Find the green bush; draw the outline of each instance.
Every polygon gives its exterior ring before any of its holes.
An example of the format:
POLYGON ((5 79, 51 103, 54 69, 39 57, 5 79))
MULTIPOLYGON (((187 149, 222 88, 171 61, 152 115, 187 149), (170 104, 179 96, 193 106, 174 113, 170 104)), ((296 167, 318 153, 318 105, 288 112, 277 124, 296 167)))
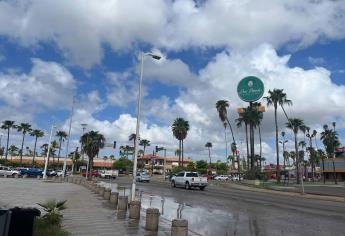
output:
POLYGON ((59 212, 65 209, 66 209, 65 204, 67 201, 68 200, 58 202, 55 200, 51 200, 53 201, 49 201, 43 204, 38 203, 38 205, 39 205, 44 208, 44 209, 47 213, 41 217, 47 224, 53 225, 57 225, 59 226, 61 225, 62 217, 64 216, 59 212))
POLYGON ((57 225, 52 225, 47 223, 46 220, 40 217, 41 218, 36 218, 34 222, 33 233, 34 236, 69 236, 70 234, 66 231, 61 228, 61 226, 57 225))

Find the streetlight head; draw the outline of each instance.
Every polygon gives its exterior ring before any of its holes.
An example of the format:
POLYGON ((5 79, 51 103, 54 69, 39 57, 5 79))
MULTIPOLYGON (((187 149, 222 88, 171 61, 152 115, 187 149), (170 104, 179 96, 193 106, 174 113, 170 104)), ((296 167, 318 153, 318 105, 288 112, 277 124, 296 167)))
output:
POLYGON ((152 58, 156 60, 160 60, 161 58, 162 57, 156 54, 151 53, 147 53, 147 55, 151 56, 152 58))

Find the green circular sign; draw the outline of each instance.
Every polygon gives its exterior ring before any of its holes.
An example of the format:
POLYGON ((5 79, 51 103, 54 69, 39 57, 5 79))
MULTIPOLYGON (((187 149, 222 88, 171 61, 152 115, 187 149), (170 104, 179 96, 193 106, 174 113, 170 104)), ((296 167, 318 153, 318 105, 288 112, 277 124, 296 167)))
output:
POLYGON ((263 96, 264 92, 264 85, 262 81, 258 78, 254 76, 249 76, 244 78, 239 82, 239 83, 237 87, 237 92, 241 100, 248 102, 253 102, 258 100, 263 96))

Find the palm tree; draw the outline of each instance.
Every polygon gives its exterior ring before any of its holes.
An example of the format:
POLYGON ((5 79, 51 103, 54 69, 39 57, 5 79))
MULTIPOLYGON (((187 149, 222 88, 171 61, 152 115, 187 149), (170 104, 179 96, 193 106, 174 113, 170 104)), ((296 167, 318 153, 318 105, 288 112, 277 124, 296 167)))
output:
POLYGON ((40 149, 41 147, 41 155, 43 155, 45 159, 48 151, 48 144, 46 143, 42 145, 41 145, 40 149))
POLYGON ((233 141, 233 143, 236 143, 234 136, 233 130, 230 122, 227 115, 227 109, 229 106, 229 105, 228 101, 224 100, 220 100, 216 102, 216 108, 218 112, 220 120, 223 122, 221 123, 227 122, 230 128, 231 133, 233 141))
POLYGON ((32 165, 34 165, 34 161, 36 156, 36 151, 37 139, 42 137, 44 136, 44 132, 43 132, 40 130, 37 129, 33 130, 31 133, 30 131, 30 135, 35 137, 35 141, 33 154, 32 165))
POLYGON ((59 137, 59 142, 58 157, 58 164, 59 162, 60 154, 62 142, 64 142, 64 141, 68 135, 67 134, 66 132, 62 131, 57 131, 56 134, 57 137, 59 137))
POLYGON ((182 161, 182 167, 184 162, 183 157, 184 154, 183 141, 186 137, 189 130, 189 122, 185 120, 182 118, 176 118, 173 123, 172 126, 172 131, 175 138, 179 140, 179 148, 181 151, 179 155, 179 165, 181 165, 181 159, 182 161))
POLYGON ((236 119, 237 125, 238 128, 242 127, 242 124, 246 125, 245 126, 246 145, 247 157, 247 168, 249 171, 249 149, 248 132, 248 125, 250 122, 250 116, 248 110, 249 109, 244 109, 244 112, 240 113, 239 112, 239 117, 240 118, 236 119))
POLYGON ((12 161, 12 156, 19 154, 17 153, 19 149, 14 145, 11 145, 8 150, 10 155, 11 155, 11 159, 12 161))
POLYGON ((142 146, 143 146, 143 157, 145 155, 146 147, 149 146, 150 146, 150 141, 146 139, 142 139, 141 141, 140 139, 139 145, 142 146))
POLYGON ((1 127, 1 129, 3 129, 7 130, 7 142, 6 147, 5 160, 7 160, 8 152, 9 144, 9 140, 10 130, 11 128, 15 128, 15 121, 14 121, 7 120, 3 121, 3 123, 1 127))
POLYGON ((318 158, 322 160, 322 168, 323 172, 322 170, 323 175, 322 173, 323 177, 323 181, 325 184, 325 175, 324 168, 325 170, 324 163, 324 159, 326 159, 326 155, 322 149, 318 149, 317 152, 318 158))
POLYGON ((277 112, 278 106, 281 106, 283 110, 285 115, 286 115, 286 113, 283 107, 283 105, 292 105, 292 101, 287 99, 287 97, 286 93, 283 92, 283 89, 274 89, 273 91, 269 90, 269 96, 265 98, 267 102, 267 106, 273 106, 274 108, 275 123, 276 133, 275 137, 276 139, 276 149, 277 169, 277 181, 280 182, 279 163, 279 150, 278 131, 277 112))
POLYGON ((81 144, 82 144, 82 148, 85 152, 89 158, 89 165, 90 173, 92 172, 93 162, 93 158, 98 154, 100 149, 104 147, 105 141, 105 137, 101 134, 96 131, 90 131, 90 132, 83 134, 80 140, 81 144))
POLYGON ((262 146, 261 129, 261 125, 263 118, 263 113, 259 111, 259 109, 261 105, 261 103, 254 102, 252 105, 254 108, 255 109, 251 112, 253 113, 252 118, 253 125, 254 127, 258 127, 259 140, 260 150, 260 168, 261 170, 261 166, 262 150, 262 146))
POLYGON ((336 184, 337 184, 337 180, 336 177, 334 159, 335 149, 339 147, 340 145, 338 134, 335 130, 335 124, 333 121, 333 125, 332 123, 334 129, 329 129, 328 125, 324 125, 323 128, 324 129, 322 133, 321 131, 321 140, 325 147, 325 150, 327 154, 328 158, 330 158, 332 159, 333 167, 333 175, 335 183, 336 184))
POLYGON ((210 150, 212 147, 212 143, 211 142, 207 142, 205 145, 206 148, 208 148, 209 156, 209 162, 211 165, 211 156, 210 153, 211 155, 210 150))
POLYGON ((298 144, 297 135, 299 130, 300 132, 300 127, 304 125, 304 124, 303 120, 296 118, 290 118, 288 123, 286 123, 286 127, 292 130, 294 134, 295 144, 295 148, 296 162, 295 160, 296 166, 296 171, 297 181, 298 185, 300 183, 299 168, 300 159, 299 158, 298 144))
POLYGON ((129 135, 129 141, 133 141, 133 145, 135 148, 136 138, 136 134, 135 133, 131 133, 133 134, 129 135))
POLYGON ((32 131, 31 126, 30 124, 26 123, 22 123, 16 127, 18 132, 22 132, 23 136, 22 137, 22 142, 20 152, 20 163, 22 163, 23 149, 25 136, 27 132, 31 132, 32 131))
POLYGON ((225 145, 225 155, 226 159, 228 155, 228 151, 227 138, 227 132, 226 134, 227 127, 227 123, 225 122, 223 122, 224 129, 224 133, 225 145))
POLYGON ((180 156, 181 154, 181 150, 180 149, 176 149, 175 152, 175 156, 180 156))
MULTIPOLYGON (((59 147, 59 143, 55 140, 54 139, 51 143, 50 148, 50 154, 53 158, 53 164, 55 160, 55 153, 56 149, 60 148, 59 147)), ((48 158, 48 164, 49 162, 49 156, 48 158)))

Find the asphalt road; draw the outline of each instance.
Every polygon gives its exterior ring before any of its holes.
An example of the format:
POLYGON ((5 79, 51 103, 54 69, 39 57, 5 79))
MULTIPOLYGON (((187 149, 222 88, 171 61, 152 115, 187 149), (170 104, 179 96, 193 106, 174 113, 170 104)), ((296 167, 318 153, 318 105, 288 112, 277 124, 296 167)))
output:
MULTIPOLYGON (((340 235, 344 235, 345 209, 345 203, 305 199, 297 197, 284 196, 280 195, 255 192, 215 186, 209 186, 205 191, 195 190, 187 190, 180 188, 173 188, 167 183, 163 183, 152 181, 149 183, 139 183, 138 187, 142 194, 142 203, 143 207, 156 207, 162 209, 162 217, 170 219, 176 218, 178 206, 184 206, 182 213, 182 218, 188 219, 190 229, 202 235, 209 235, 213 236, 224 235, 275 235, 302 235, 306 236, 311 235, 315 236, 340 235)), ((123 186, 130 186, 130 180, 127 178, 120 178, 114 181, 123 186)))

